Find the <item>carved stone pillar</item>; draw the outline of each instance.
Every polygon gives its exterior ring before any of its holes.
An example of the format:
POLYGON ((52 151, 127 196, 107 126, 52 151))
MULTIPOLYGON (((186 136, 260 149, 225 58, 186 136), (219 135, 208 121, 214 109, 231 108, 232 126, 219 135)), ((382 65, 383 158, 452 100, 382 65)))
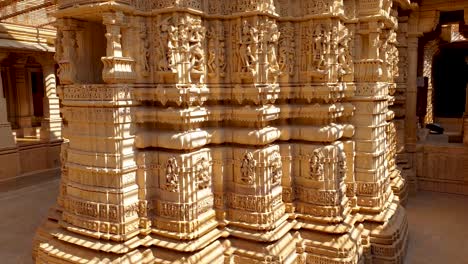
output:
POLYGON ((408 40, 408 77, 407 81, 406 102, 406 122, 405 126, 406 142, 406 148, 408 152, 415 152, 416 148, 417 136, 417 118, 416 114, 417 84, 417 67, 418 45, 418 37, 409 35, 408 40))
POLYGON ((434 97, 433 88, 433 82, 434 82, 432 74, 432 68, 434 56, 437 51, 438 51, 439 47, 439 39, 435 39, 426 43, 424 47, 424 54, 423 71, 424 77, 428 77, 427 97, 427 101, 426 114, 424 118, 424 124, 432 123, 434 122, 433 103, 433 95, 434 97))
MULTIPOLYGON (((4 96, 4 91, 3 82, 1 74, 0 75, 0 149, 7 148, 12 148, 16 147, 15 139, 14 139, 10 123, 8 122, 7 111, 7 105, 6 100, 4 96)), ((0 62, 8 56, 8 53, 0 53, 0 62)))
POLYGON ((32 92, 28 78, 28 73, 25 67, 27 60, 27 56, 22 56, 16 60, 15 65, 14 63, 15 88, 17 91, 17 100, 18 108, 17 123, 19 127, 17 134, 18 137, 35 136, 35 131, 33 131, 32 122, 33 113, 32 96, 32 92))
MULTIPOLYGON (((44 81, 45 95, 43 99, 43 117, 41 127, 41 131, 40 138, 46 140, 50 141, 61 140, 61 132, 62 120, 60 116, 59 101, 59 97, 57 96, 56 85, 55 68, 55 64, 51 57, 47 58, 43 59, 39 59, 42 65, 43 75, 44 81)), ((39 57, 46 56, 43 55, 39 57)))
MULTIPOLYGON (((18 150, 16 144, 15 139, 13 135, 11 126, 8 121, 7 110, 7 103, 4 97, 4 90, 2 77, 0 71, 0 163, 2 166, 0 169, 0 180, 15 177, 20 174, 20 169, 21 169, 18 150)), ((6 53, 0 53, 0 62, 9 55, 6 53)))

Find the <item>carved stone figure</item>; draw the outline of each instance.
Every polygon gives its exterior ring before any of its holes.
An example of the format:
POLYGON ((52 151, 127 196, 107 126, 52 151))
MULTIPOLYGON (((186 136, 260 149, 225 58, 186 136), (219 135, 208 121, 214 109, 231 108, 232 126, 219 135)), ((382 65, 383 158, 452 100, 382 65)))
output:
POLYGON ((290 76, 294 76, 294 65, 295 61, 294 58, 295 52, 294 29, 289 25, 288 25, 281 28, 281 33, 279 41, 279 50, 278 63, 281 74, 287 74, 290 76))
POLYGON ((208 42, 208 55, 207 64, 208 72, 209 74, 213 74, 217 73, 217 68, 218 70, 217 63, 217 57, 216 52, 217 54, 216 44, 217 40, 213 28, 211 28, 209 32, 208 30, 207 36, 208 42))
POLYGON ((147 38, 148 37, 146 24, 141 22, 141 26, 139 34, 140 39, 142 43, 142 55, 141 53, 142 63, 141 61, 143 72, 142 70, 142 75, 146 77, 149 73, 150 69, 149 61, 150 53, 149 46, 149 42, 147 38))
POLYGON ((178 168, 177 161, 175 157, 172 157, 167 160, 166 165, 165 171, 166 177, 166 182, 165 189, 171 192, 175 192, 178 191, 179 187, 179 178, 178 172, 179 174, 178 168))
POLYGON ((272 184, 276 184, 280 183, 282 175, 282 168, 281 157, 278 153, 274 153, 271 159, 270 167, 271 169, 271 180, 272 184))
POLYGON ((191 69, 196 71, 203 72, 204 70, 204 54, 202 44, 202 42, 205 36, 205 32, 203 27, 201 25, 197 23, 190 28, 189 35, 190 57, 191 69))
POLYGON ((340 66, 340 70, 339 74, 344 75, 353 73, 353 63, 351 53, 351 47, 352 37, 349 32, 349 30, 345 28, 343 31, 344 36, 338 44, 338 48, 337 61, 340 66))
POLYGON ((343 151, 339 151, 338 156, 338 169, 339 177, 343 178, 344 177, 345 177, 347 169, 346 160, 346 153, 343 151))
POLYGON ((223 77, 225 76, 225 72, 227 64, 226 63, 225 47, 225 43, 224 41, 220 41, 219 43, 218 56, 218 63, 220 76, 223 77))
POLYGON ((155 48, 155 55, 156 67, 157 71, 170 71, 175 69, 175 62, 174 58, 175 54, 175 50, 177 43, 177 39, 175 29, 172 25, 171 26, 166 18, 159 24, 157 26, 159 32, 159 37, 155 38, 158 44, 155 48))
POLYGON ((276 51, 277 53, 277 47, 280 36, 280 31, 279 33, 278 27, 274 22, 270 22, 267 27, 267 33, 266 37, 267 41, 267 47, 268 69, 268 77, 274 84, 276 81, 277 76, 279 76, 280 72, 280 67, 278 63, 277 56, 276 51))
POLYGON ((201 190, 210 187, 211 183, 209 172, 209 162, 204 157, 200 159, 199 159, 196 164, 195 169, 197 184, 198 189, 201 190))
POLYGON ((309 159, 309 178, 315 180, 320 181, 324 180, 324 156, 320 149, 315 149, 311 155, 309 159))
POLYGON ((250 185, 254 183, 256 162, 253 157, 253 154, 250 152, 246 152, 244 155, 241 165, 241 175, 240 182, 244 184, 248 184, 250 185))
POLYGON ((324 74, 328 71, 327 67, 326 56, 329 52, 330 40, 330 35, 323 27, 320 23, 316 25, 312 34, 312 38, 313 40, 311 49, 312 51, 310 55, 309 63, 309 72, 316 72, 320 74, 324 74))
POLYGON ((240 45, 239 51, 240 63, 240 68, 242 72, 255 72, 255 69, 253 65, 256 61, 256 55, 255 57, 252 51, 253 47, 257 42, 257 30, 250 25, 248 21, 244 20, 243 22, 242 29, 240 45))

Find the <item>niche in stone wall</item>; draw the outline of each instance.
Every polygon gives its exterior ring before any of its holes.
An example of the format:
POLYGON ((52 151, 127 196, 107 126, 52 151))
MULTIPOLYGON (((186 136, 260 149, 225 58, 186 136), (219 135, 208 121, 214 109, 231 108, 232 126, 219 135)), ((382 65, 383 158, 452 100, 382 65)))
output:
POLYGON ((103 64, 100 57, 106 57, 106 43, 107 41, 105 37, 106 30, 104 25, 100 22, 83 21, 81 24, 81 29, 77 35, 77 67, 78 79, 82 83, 103 83, 102 74, 103 64))
POLYGON ((434 56, 433 65, 434 91, 434 117, 457 118, 461 118, 465 110, 466 89, 468 78, 468 66, 465 58, 468 58, 468 42, 458 42, 441 45, 439 53, 434 56))

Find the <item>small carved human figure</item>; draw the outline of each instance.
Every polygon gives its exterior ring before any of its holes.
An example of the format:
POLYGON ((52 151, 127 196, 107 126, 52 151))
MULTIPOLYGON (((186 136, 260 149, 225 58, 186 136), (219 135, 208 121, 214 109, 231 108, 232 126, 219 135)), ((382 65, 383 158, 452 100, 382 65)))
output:
POLYGON ((267 33, 267 55, 269 67, 268 70, 269 79, 274 82, 276 81, 276 77, 280 74, 280 67, 278 63, 276 52, 279 38, 280 38, 280 33, 276 24, 270 21, 269 26, 267 33))
POLYGON ((271 170, 271 178, 272 184, 277 184, 281 182, 282 172, 282 167, 281 158, 279 154, 278 153, 274 153, 270 164, 271 170))
POLYGON ((219 47, 218 52, 219 52, 218 59, 219 68, 220 76, 223 77, 224 77, 227 64, 226 65, 225 54, 225 45, 224 41, 220 41, 219 43, 219 47))
POLYGON ((340 178, 344 177, 346 174, 347 169, 346 160, 346 155, 344 151, 340 151, 338 154, 338 174, 340 178))
POLYGON ((190 59, 191 69, 194 70, 202 72, 204 71, 204 54, 202 45, 202 41, 204 37, 205 31, 204 33, 204 28, 197 24, 196 25, 192 27, 190 31, 189 42, 190 59))
POLYGON ((345 27, 344 32, 344 36, 338 45, 337 63, 341 68, 339 73, 340 75, 351 74, 353 70, 352 65, 351 47, 352 37, 347 29, 345 27))
POLYGON ((241 165, 241 175, 240 182, 246 184, 252 184, 254 183, 255 171, 256 163, 251 152, 246 152, 244 155, 241 165))
POLYGON ((315 149, 309 159, 309 167, 310 171, 309 172, 309 177, 314 180, 323 180, 324 176, 324 157, 320 150, 321 149, 315 149))
MULTIPOLYGON (((295 43, 293 38, 294 30, 291 26, 287 26, 282 28, 281 34, 281 38, 279 40, 279 48, 278 63, 281 74, 287 74, 291 76, 293 75, 294 65, 295 43)), ((308 54, 311 52, 307 53, 308 54)))
POLYGON ((254 70, 252 65, 257 61, 252 51, 252 46, 256 43, 257 37, 257 30, 254 28, 245 20, 242 27, 242 33, 239 50, 240 68, 242 72, 253 72, 254 70))
POLYGON ((178 167, 177 162, 175 157, 172 157, 167 160, 165 174, 166 172, 166 186, 165 186, 168 191, 175 192, 178 190, 179 183, 178 174, 178 167))
POLYGON ((142 23, 141 26, 140 33, 139 31, 139 36, 142 42, 142 52, 141 57, 143 61, 142 62, 143 75, 148 75, 150 70, 149 59, 150 54, 149 47, 149 42, 147 38, 147 28, 145 23, 142 23))
POLYGON ((158 46, 156 49, 155 59, 156 61, 156 67, 157 71, 164 71, 175 70, 175 52, 177 44, 177 35, 176 28, 169 24, 167 20, 163 20, 159 26, 160 28, 160 36, 157 40, 158 42, 158 46))
POLYGON ((209 167, 209 163, 204 157, 198 160, 196 167, 196 173, 197 185, 199 190, 204 189, 209 187, 210 185, 209 167))
POLYGON ((216 46, 215 42, 216 42, 215 36, 213 32, 213 29, 212 29, 207 33, 208 43, 208 56, 207 63, 208 73, 212 74, 216 73, 217 69, 216 54, 216 46))
POLYGON ((178 40, 177 32, 177 28, 173 26, 168 26, 167 33, 168 31, 168 41, 167 45, 168 47, 167 54, 167 58, 168 68, 174 71, 175 70, 176 60, 175 62, 176 55, 176 51, 178 40))
POLYGON ((311 70, 320 71, 324 71, 325 69, 325 54, 327 50, 328 41, 327 36, 324 30, 323 29, 321 24, 317 24, 312 35, 313 39, 311 58, 311 70))

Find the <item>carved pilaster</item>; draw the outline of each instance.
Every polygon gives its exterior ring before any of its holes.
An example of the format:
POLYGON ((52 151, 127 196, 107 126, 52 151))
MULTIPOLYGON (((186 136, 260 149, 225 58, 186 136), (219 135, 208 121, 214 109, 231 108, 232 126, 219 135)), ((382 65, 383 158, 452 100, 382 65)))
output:
POLYGON ((60 80, 61 84, 71 84, 77 81, 76 64, 77 58, 77 32, 79 29, 79 22, 75 20, 71 19, 67 19, 63 18, 56 21, 58 31, 57 36, 56 43, 59 48, 58 49, 55 58, 59 66, 57 73, 60 80))
MULTIPOLYGON (((103 23, 106 27, 107 32, 105 36, 107 40, 106 57, 102 57, 101 59, 104 65, 102 74, 103 80, 107 83, 127 83, 132 82, 136 79, 135 66, 135 60, 130 57, 124 57, 123 48, 131 49, 128 47, 122 47, 122 40, 121 42, 122 34, 121 29, 124 23, 125 17, 123 13, 119 12, 115 12, 111 13, 103 13, 103 23)), ((128 42, 129 46, 130 42, 128 42)))

